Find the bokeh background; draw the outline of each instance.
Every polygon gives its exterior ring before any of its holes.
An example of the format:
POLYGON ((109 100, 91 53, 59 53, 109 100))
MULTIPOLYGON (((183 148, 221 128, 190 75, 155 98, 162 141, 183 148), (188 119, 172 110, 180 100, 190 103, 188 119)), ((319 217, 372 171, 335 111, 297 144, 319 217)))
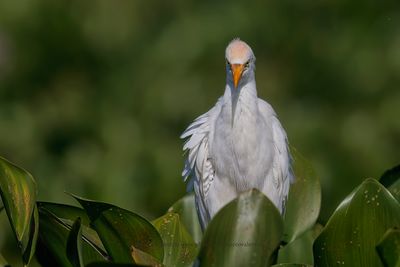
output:
MULTIPOLYGON (((40 0, 36 1, 0 1, 0 155, 29 170, 37 180, 40 200, 73 203, 64 191, 115 204, 139 213, 151 219, 161 214, 186 191, 180 175, 183 164, 182 145, 179 135, 194 118, 208 110, 223 92, 225 79, 224 66, 224 48, 233 37, 240 37, 251 45, 257 57, 257 79, 259 96, 270 102, 276 110, 292 144, 311 161, 322 181, 323 195, 321 222, 325 221, 344 197, 366 177, 380 177, 382 171, 400 163, 400 6, 399 0, 335 1, 200 1, 178 0, 65 1, 40 0)), ((7 247, 8 222, 1 215, 0 251, 7 247)))

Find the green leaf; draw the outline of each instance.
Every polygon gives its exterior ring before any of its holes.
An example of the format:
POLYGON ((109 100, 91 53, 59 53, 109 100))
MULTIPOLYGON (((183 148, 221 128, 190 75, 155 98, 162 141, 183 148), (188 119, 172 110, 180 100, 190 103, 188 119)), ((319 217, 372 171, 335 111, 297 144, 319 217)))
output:
POLYGON ((400 165, 397 166, 387 171, 381 176, 380 181, 392 194, 400 203, 400 165))
POLYGON ((7 262, 0 253, 0 267, 10 267, 10 266, 7 262))
POLYGON ((389 229, 400 225, 400 206, 388 190, 377 181, 373 179, 366 179, 363 183, 352 192, 339 206, 329 220, 326 226, 314 243, 314 261, 316 266, 336 266, 339 264, 345 264, 353 266, 374 267, 383 266, 376 252, 375 247, 378 243, 385 232, 389 229))
MULTIPOLYGON (((37 248, 37 257, 42 266, 53 266, 70 267, 72 266, 66 254, 67 248, 67 242, 71 227, 65 223, 59 218, 42 207, 39 210, 39 218, 40 222, 39 233, 39 240, 37 248)), ((95 244, 91 243, 87 237, 85 237, 83 233, 82 254, 83 263, 86 264, 93 262, 104 261, 108 260, 103 251, 100 250, 95 244)))
POLYGON ((191 266, 197 254, 197 246, 194 242, 192 238, 185 228, 183 224, 181 224, 179 214, 170 212, 152 222, 153 224, 161 235, 164 245, 164 265, 168 267, 170 266, 174 266, 178 267, 183 266, 191 266))
POLYGON ((106 254, 105 249, 96 231, 90 228, 90 220, 85 211, 81 208, 73 206, 62 204, 53 203, 47 202, 38 202, 38 207, 43 210, 43 209, 50 212, 58 218, 71 229, 73 224, 77 218, 81 218, 83 238, 86 238, 100 250, 105 256, 106 254))
POLYGON ((115 263, 105 262, 97 262, 95 263, 91 263, 85 266, 86 267, 134 267, 138 266, 139 267, 144 265, 130 264, 115 263))
POLYGON ((385 234, 379 243, 377 247, 377 250, 380 257, 385 267, 399 267, 400 265, 400 230, 398 229, 389 229, 385 234))
POLYGON ((69 260, 71 264, 75 267, 83 267, 82 250, 82 239, 81 220, 79 216, 74 223, 70 232, 68 236, 66 253, 69 260))
POLYGON ((75 196, 73 196, 82 206, 86 211, 91 221, 91 224, 98 234, 104 246, 112 258, 115 263, 135 263, 132 254, 133 249, 139 250, 152 256, 160 262, 162 262, 164 256, 163 243, 159 234, 153 225, 141 216, 113 205, 89 200, 75 196))
POLYGON ((90 220, 84 209, 74 206, 63 204, 48 202, 37 202, 37 204, 39 208, 43 208, 60 218, 68 220, 72 222, 71 226, 75 221, 78 217, 81 218, 81 224, 84 225, 89 226, 90 224, 90 220))
POLYGON ((290 188, 284 219, 284 235, 283 240, 288 243, 294 240, 299 236, 314 226, 319 214, 321 202, 321 189, 320 182, 311 164, 293 147, 291 147, 291 152, 293 160, 293 168, 295 176, 295 181, 290 188))
POLYGON ((26 241, 26 248, 22 255, 23 257, 23 261, 27 266, 35 253, 39 231, 39 220, 38 209, 36 205, 35 204, 34 210, 32 214, 30 229, 29 236, 25 236, 24 239, 24 244, 26 241))
POLYGON ((304 264, 290 263, 284 263, 280 264, 272 265, 272 267, 312 267, 313 265, 304 264))
POLYGON ((322 230, 323 226, 318 224, 311 229, 307 231, 295 240, 287 244, 279 249, 278 263, 291 263, 306 264, 312 265, 314 264, 313 249, 313 243, 315 239, 319 234, 322 230))
MULTIPOLYGON (((30 227, 32 225, 31 221, 36 199, 36 184, 32 176, 26 171, 18 167, 12 163, 1 157, 0 158, 0 195, 14 233, 23 254, 30 254, 30 248, 34 246, 28 244, 35 235, 32 231, 36 231, 30 227)), ((28 263, 30 258, 23 257, 24 263, 28 263)))
POLYGON ((221 209, 214 217, 208 226, 204 235, 198 259, 201 266, 269 266, 275 259, 275 253, 280 243, 283 232, 283 222, 279 212, 271 201, 263 194, 256 189, 252 189, 241 194, 234 200, 221 209))
POLYGON ((176 202, 169 208, 168 212, 178 213, 182 224, 183 224, 190 234, 196 244, 200 244, 202 237, 202 231, 200 226, 196 209, 195 202, 194 193, 190 193, 185 196, 176 202))
POLYGON ((133 247, 131 249, 131 254, 133 259, 136 264, 143 264, 144 266, 148 266, 159 267, 163 266, 159 261, 159 260, 155 258, 151 255, 133 247))

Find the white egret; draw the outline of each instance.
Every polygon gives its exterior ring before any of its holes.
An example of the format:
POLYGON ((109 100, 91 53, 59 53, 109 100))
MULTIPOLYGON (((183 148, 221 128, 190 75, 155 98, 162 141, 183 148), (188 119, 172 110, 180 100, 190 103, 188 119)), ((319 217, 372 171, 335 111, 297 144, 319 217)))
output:
POLYGON ((180 137, 187 140, 183 148, 188 154, 182 175, 186 181, 189 176, 188 191, 194 188, 195 194, 196 206, 202 228, 204 229, 213 216, 225 205, 238 196, 240 192, 253 188, 260 190, 274 203, 281 213, 283 213, 290 185, 294 178, 290 164, 290 154, 286 134, 273 109, 269 104, 257 96, 255 76, 255 57, 251 48, 238 38, 230 42, 225 51, 226 63, 226 80, 225 93, 209 111, 196 119, 185 131, 180 137))

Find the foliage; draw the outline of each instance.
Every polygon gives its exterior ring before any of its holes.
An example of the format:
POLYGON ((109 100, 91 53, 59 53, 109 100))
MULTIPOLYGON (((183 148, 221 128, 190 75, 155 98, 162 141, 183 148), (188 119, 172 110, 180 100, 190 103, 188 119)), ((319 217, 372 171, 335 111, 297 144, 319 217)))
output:
MULTIPOLYGON (((398 186, 398 168, 394 168, 383 176, 382 180, 390 189, 373 179, 367 179, 342 201, 325 226, 316 223, 320 204, 320 193, 319 180, 308 161, 292 148, 294 156, 294 171, 298 178, 290 192, 286 216, 282 217, 270 200, 260 192, 254 189, 240 194, 238 198, 229 203, 213 218, 202 237, 200 233, 192 195, 188 195, 174 204, 166 214, 151 222, 135 213, 110 204, 86 199, 70 194, 83 208, 62 204, 36 201, 36 186, 32 177, 25 171, 0 157, 0 190, 6 213, 21 249, 21 256, 25 265, 29 265, 31 259, 34 254, 42 266, 82 267, 93 266, 201 266, 335 266, 339 265, 362 266, 397 266, 399 262, 399 250, 400 202, 391 194, 394 185, 398 186)), ((7 266, 4 258, 0 255, 0 265, 7 266)))
POLYGON ((163 241, 164 251, 164 257, 163 264, 167 266, 174 266, 178 267, 183 266, 190 266, 193 260, 197 254, 197 246, 194 242, 192 238, 185 228, 183 224, 181 223, 179 214, 170 212, 152 222, 161 235, 163 241))
POLYGON ((380 181, 392 194, 399 202, 400 200, 400 165, 399 165, 395 167, 389 170, 388 170, 381 176, 380 181))
POLYGON ((321 191, 319 179, 311 165, 294 147, 291 147, 291 153, 293 160, 293 170, 296 178, 295 183, 291 185, 290 192, 286 205, 285 220, 285 227, 283 239, 286 243, 293 241, 306 231, 313 227, 316 222, 319 215, 321 202, 321 191))
POLYGON ((239 197, 228 204, 219 212, 217 213, 208 226, 204 234, 198 259, 200 266, 269 266, 274 262, 276 257, 275 252, 279 246, 283 235, 283 221, 279 212, 271 201, 267 197, 257 190, 254 189, 247 192, 242 193, 239 197))
POLYGON ((36 185, 34 179, 29 173, 13 164, 5 159, 0 157, 0 184, 0 193, 4 207, 8 215, 13 230, 17 239, 18 244, 23 253, 25 262, 28 264, 32 256, 31 251, 36 243, 37 221, 37 212, 35 207, 36 197, 36 185))
POLYGON ((339 262, 342 265, 349 262, 352 266, 375 267, 383 266, 376 251, 376 247, 387 230, 391 228, 400 226, 400 206, 398 201, 394 199, 390 192, 377 181, 371 178, 366 180, 358 187, 341 203, 328 222, 314 243, 314 258, 317 266, 332 266, 339 262))
POLYGON ((200 243, 202 236, 202 232, 197 213, 193 207, 195 206, 195 202, 194 193, 190 193, 185 196, 172 205, 168 212, 171 212, 179 214, 181 220, 185 227, 193 238, 194 243, 200 243))
POLYGON ((380 257, 384 266, 391 267, 400 266, 400 230, 396 228, 392 228, 394 229, 389 229, 382 238, 378 245, 377 246, 377 250, 380 257))

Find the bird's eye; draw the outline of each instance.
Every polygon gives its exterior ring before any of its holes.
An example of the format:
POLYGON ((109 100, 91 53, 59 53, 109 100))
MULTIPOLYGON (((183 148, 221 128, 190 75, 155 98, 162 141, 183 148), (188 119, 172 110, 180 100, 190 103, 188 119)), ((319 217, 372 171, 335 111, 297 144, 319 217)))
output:
POLYGON ((248 60, 245 64, 245 68, 249 68, 249 66, 250 62, 248 60))

